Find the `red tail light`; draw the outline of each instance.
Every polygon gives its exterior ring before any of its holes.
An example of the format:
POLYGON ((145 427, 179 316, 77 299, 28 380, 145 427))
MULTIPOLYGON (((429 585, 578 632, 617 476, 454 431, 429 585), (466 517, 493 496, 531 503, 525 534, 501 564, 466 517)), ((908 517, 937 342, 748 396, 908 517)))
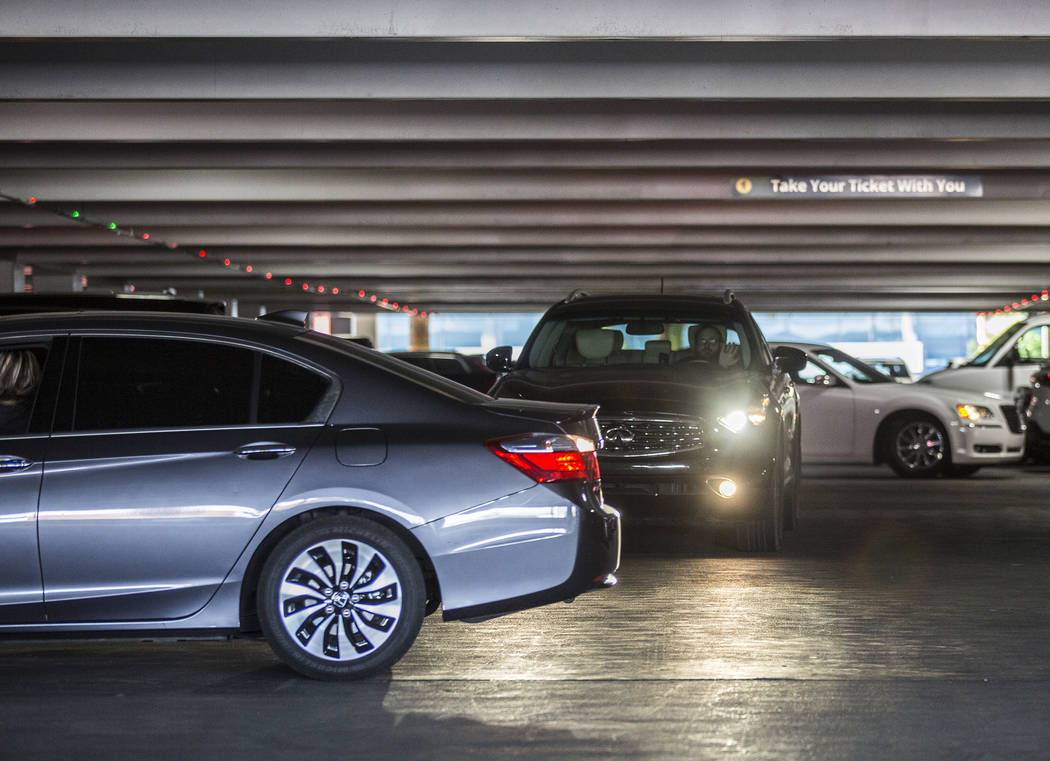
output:
POLYGON ((593 440, 578 436, 561 434, 526 434, 487 441, 486 445, 494 454, 515 467, 539 483, 567 480, 597 480, 600 476, 593 440))

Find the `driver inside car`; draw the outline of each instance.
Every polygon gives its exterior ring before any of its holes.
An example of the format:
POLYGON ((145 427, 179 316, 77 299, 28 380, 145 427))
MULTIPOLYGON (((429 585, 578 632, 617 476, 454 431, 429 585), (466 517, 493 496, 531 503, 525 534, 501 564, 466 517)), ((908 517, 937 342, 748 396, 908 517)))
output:
POLYGON ((690 345, 693 353, 687 357, 687 361, 707 363, 725 368, 736 366, 740 361, 740 348, 738 344, 726 342, 725 331, 723 327, 710 324, 690 326, 689 331, 690 345))

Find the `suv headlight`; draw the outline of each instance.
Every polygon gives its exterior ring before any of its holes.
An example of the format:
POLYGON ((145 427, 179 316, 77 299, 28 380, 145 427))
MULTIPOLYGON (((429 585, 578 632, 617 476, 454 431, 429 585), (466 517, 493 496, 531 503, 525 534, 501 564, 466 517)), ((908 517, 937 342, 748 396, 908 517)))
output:
POLYGON ((770 401, 768 397, 763 397, 760 403, 752 406, 747 409, 736 409, 718 418, 717 422, 725 428, 735 434, 745 429, 747 425, 758 426, 765 422, 770 401))
POLYGON ((993 418, 994 414, 991 409, 983 406, 970 404, 956 404, 957 415, 964 420, 971 422, 978 422, 993 418))

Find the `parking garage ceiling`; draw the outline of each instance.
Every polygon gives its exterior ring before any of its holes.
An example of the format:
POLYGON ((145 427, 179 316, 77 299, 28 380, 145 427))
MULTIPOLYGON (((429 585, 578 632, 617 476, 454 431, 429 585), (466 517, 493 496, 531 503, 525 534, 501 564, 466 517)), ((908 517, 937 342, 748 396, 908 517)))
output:
POLYGON ((732 287, 755 309, 988 310, 1044 290, 1050 281, 1050 13, 1023 2, 959 9, 951 3, 840 3, 712 2, 703 16, 685 2, 583 4, 572 10, 501 2, 361 3, 307 2, 290 14, 274 3, 191 4, 164 9, 116 0, 93 7, 53 1, 0 14, 0 259, 42 281, 86 283, 89 290, 164 290, 278 308, 304 304, 350 311, 372 308, 371 297, 425 311, 537 311, 579 287, 590 292, 710 292, 732 287), (813 181, 831 182, 828 192, 809 192, 813 181))

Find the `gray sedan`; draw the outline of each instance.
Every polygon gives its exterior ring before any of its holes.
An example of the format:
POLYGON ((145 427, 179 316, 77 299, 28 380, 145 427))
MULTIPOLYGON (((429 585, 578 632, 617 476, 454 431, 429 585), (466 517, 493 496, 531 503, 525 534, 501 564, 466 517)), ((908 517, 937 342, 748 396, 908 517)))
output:
POLYGON ((416 638, 424 616, 441 608, 445 620, 477 620, 558 601, 614 583, 619 557, 619 515, 603 503, 594 449, 599 438, 593 406, 495 400, 376 352, 291 325, 219 317, 164 314, 88 313, 0 317, 0 634, 22 639, 39 634, 172 636, 263 635, 283 661, 303 674, 325 679, 361 677, 398 661, 416 638))

